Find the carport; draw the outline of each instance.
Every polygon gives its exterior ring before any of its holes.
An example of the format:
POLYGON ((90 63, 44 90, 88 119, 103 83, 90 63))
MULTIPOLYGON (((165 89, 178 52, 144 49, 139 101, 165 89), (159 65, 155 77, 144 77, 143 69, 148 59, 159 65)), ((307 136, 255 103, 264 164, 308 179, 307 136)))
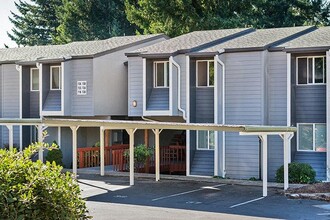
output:
MULTIPOLYGON (((269 135, 278 135, 283 139, 284 151, 284 189, 288 189, 288 167, 290 151, 290 141, 296 131, 296 127, 276 126, 263 126, 241 125, 232 125, 185 123, 157 122, 137 121, 102 120, 81 119, 65 119, 45 118, 41 120, 27 119, 0 119, 0 125, 6 126, 9 131, 9 143, 13 144, 13 126, 32 125, 38 126, 39 137, 41 137, 42 131, 45 126, 54 127, 70 127, 72 131, 73 163, 73 173, 77 175, 77 130, 81 127, 100 127, 100 175, 104 176, 105 167, 104 166, 104 131, 114 129, 125 129, 129 135, 130 167, 130 185, 134 185, 134 156, 134 134, 137 129, 150 129, 155 133, 155 177, 156 181, 160 181, 160 155, 159 136, 163 129, 176 130, 208 130, 230 132, 237 132, 241 135, 252 135, 259 136, 262 144, 262 169, 263 191, 263 196, 267 196, 267 161, 268 157, 267 152, 267 139, 269 135)), ((42 152, 40 152, 39 158, 42 159, 42 152)), ((189 155, 189 151, 187 151, 187 158, 189 155)))

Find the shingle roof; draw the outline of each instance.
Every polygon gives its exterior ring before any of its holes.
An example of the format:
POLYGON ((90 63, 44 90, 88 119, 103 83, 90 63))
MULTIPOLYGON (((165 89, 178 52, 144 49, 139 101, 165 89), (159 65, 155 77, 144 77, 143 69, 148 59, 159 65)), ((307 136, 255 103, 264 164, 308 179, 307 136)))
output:
POLYGON ((282 48, 284 47, 288 49, 293 48, 309 48, 326 47, 330 47, 330 28, 329 26, 327 27, 321 27, 314 31, 292 40, 279 45, 277 47, 282 48))
POLYGON ((88 41, 74 42, 63 45, 34 46, 29 47, 13 48, 8 48, 0 49, 0 62, 7 62, 20 61, 24 62, 35 61, 42 59, 56 59, 64 57, 91 56, 101 53, 117 49, 141 41, 147 40, 151 38, 158 37, 166 37, 162 34, 154 34, 152 35, 142 35, 132 36, 114 37, 104 40, 88 41))
POLYGON ((302 27, 294 27, 282 28, 262 29, 258 29, 250 33, 245 35, 225 42, 199 51, 197 52, 214 52, 218 51, 222 49, 238 49, 259 48, 263 48, 270 45, 280 41, 288 38, 301 32, 304 32, 315 27, 307 26, 302 27))
POLYGON ((223 29, 219 30, 201 31, 196 31, 176 37, 162 42, 157 43, 147 47, 142 48, 131 53, 154 54, 172 54, 179 51, 185 51, 189 50, 211 43, 215 41, 220 41, 229 37, 232 37, 238 34, 243 34, 248 31, 252 31, 254 29, 242 28, 235 29, 223 29))

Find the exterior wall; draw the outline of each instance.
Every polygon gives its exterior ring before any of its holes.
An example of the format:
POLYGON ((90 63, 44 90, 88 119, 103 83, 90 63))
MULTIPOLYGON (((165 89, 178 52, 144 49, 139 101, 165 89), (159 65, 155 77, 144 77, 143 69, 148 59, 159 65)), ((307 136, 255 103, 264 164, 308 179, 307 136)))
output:
MULTIPOLYGON (((78 60, 72 60, 71 63, 71 101, 71 116, 94 116, 94 94, 93 71, 93 59, 80 59, 78 60), (77 81, 87 81, 87 95, 77 95, 77 81)), ((105 93, 103 93, 103 96, 109 96, 105 93)), ((97 87, 99 91, 102 88, 97 87)), ((104 81, 108 81, 105 78, 104 81)))
MULTIPOLYGON (((226 85, 225 92, 225 110, 226 124, 246 124, 261 125, 264 121, 263 114, 264 85, 263 52, 247 52, 245 53, 230 53, 225 55, 225 62, 226 66, 225 81, 226 85)), ((226 149, 225 153, 226 161, 226 175, 231 178, 244 178, 259 177, 259 146, 258 137, 252 136, 241 136, 237 133, 226 132, 226 149)))
MULTIPOLYGON (((127 72, 130 72, 130 63, 127 68, 124 63, 128 60, 124 53, 130 52, 150 45, 164 40, 166 39, 162 38, 139 44, 122 50, 121 50, 108 54, 95 58, 93 62, 94 82, 94 86, 99 89, 94 91, 94 103, 95 115, 127 115, 129 111, 127 107, 132 105, 132 100, 128 99, 128 93, 129 93, 127 85, 128 80, 128 76, 127 72)), ((142 81, 142 68, 139 73, 142 81)), ((137 104, 142 106, 142 101, 137 104)), ((141 96, 142 94, 142 83, 141 86, 141 96)), ((141 67, 142 65, 142 59, 141 61, 141 67)))
POLYGON ((128 116, 142 116, 143 114, 143 79, 142 75, 143 69, 143 65, 142 58, 140 57, 128 57, 128 116), (135 107, 132 106, 132 103, 135 99, 137 103, 137 106, 135 107))
POLYGON ((50 65, 46 64, 42 64, 42 95, 42 104, 43 106, 46 101, 46 99, 50 90, 50 65))
MULTIPOLYGON (((268 104, 268 125, 281 126, 287 126, 287 57, 285 52, 270 52, 268 59, 268 78, 267 82, 268 104)), ((268 136, 268 180, 274 180, 275 178, 276 170, 284 164, 283 157, 283 140, 278 136, 268 136)))
POLYGON ((66 116, 70 116, 71 114, 71 112, 72 90, 75 89, 71 82, 72 78, 72 76, 71 71, 72 73, 71 66, 72 60, 70 60, 62 63, 63 70, 61 71, 64 71, 63 76, 63 82, 64 80, 62 92, 64 93, 64 103, 63 101, 64 107, 64 115, 66 116))
MULTIPOLYGON (((20 84, 19 79, 19 73, 16 69, 16 64, 3 64, 2 67, 2 104, 2 118, 20 118, 20 106, 19 99, 20 101, 19 89, 18 89, 20 84)), ((14 145, 19 146, 20 141, 19 128, 18 126, 14 126, 14 145)), ((3 144, 8 144, 8 129, 5 127, 3 127, 2 132, 3 140, 3 144)))
POLYGON ((72 132, 70 128, 63 127, 62 129, 61 127, 61 145, 60 145, 63 155, 63 159, 64 167, 67 168, 72 168, 72 132))

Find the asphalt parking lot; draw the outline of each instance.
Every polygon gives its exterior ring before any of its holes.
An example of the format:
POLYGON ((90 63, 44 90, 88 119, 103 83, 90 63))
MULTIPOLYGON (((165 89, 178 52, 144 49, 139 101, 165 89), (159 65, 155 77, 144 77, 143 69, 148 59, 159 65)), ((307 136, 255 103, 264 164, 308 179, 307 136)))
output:
POLYGON ((153 179, 139 178, 135 178, 135 186, 129 187, 129 178, 125 177, 90 175, 79 175, 78 180, 82 190, 82 195, 87 201, 87 206, 94 219, 185 219, 263 219, 267 218, 284 219, 330 219, 330 204, 325 202, 310 200, 294 200, 288 199, 279 192, 279 189, 269 188, 269 196, 262 198, 262 188, 255 186, 245 186, 191 181, 169 180, 162 180, 156 183, 153 179))

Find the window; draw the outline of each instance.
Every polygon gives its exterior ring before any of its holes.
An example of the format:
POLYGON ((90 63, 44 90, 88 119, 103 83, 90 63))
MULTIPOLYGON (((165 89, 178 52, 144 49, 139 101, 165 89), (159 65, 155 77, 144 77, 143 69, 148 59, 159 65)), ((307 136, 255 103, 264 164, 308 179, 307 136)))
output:
POLYGON ((214 61, 197 61, 196 64, 196 75, 197 87, 213 87, 214 85, 214 61))
POLYGON ((87 81, 77 81, 77 95, 87 95, 87 81))
POLYGON ((298 140, 298 150, 301 151, 315 151, 322 152, 326 151, 326 141, 327 143, 326 136, 326 124, 315 124, 309 123, 311 124, 298 124, 298 136, 297 134, 298 140))
POLYGON ((214 131, 197 131, 197 149, 200 150, 213 150, 215 146, 214 139, 214 131))
POLYGON ((297 60, 297 84, 303 85, 304 84, 322 84, 326 83, 326 58, 323 56, 316 56, 312 57, 298 57, 297 60))
POLYGON ((35 68, 31 68, 30 71, 30 86, 31 84, 30 90, 33 91, 39 91, 39 69, 35 68))
POLYGON ((169 62, 167 61, 164 61, 160 62, 154 62, 154 87, 157 88, 165 88, 169 87, 169 62))
POLYGON ((50 79, 50 89, 53 90, 60 90, 61 88, 61 67, 59 66, 51 66, 50 79))

